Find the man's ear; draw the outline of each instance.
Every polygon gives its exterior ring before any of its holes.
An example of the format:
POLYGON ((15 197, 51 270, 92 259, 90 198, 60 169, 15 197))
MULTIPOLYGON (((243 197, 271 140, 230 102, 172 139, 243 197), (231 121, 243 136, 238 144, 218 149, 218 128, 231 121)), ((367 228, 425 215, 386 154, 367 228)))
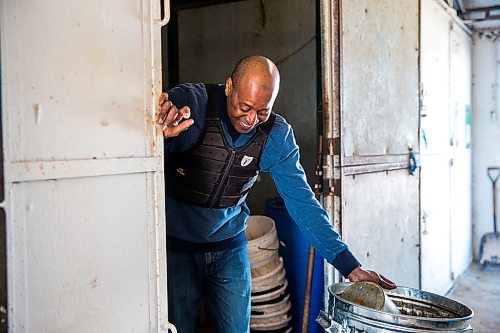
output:
POLYGON ((227 98, 231 93, 232 91, 232 82, 233 84, 231 77, 229 77, 226 79, 225 88, 225 94, 227 98))

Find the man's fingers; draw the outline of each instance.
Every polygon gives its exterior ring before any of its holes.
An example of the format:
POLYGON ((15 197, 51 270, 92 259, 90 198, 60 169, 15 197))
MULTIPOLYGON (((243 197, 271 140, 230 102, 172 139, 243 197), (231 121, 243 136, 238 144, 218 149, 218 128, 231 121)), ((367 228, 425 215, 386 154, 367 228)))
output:
POLYGON ((175 120, 178 114, 178 110, 170 101, 166 101, 162 106, 162 108, 160 114, 159 114, 157 123, 161 125, 166 125, 171 126, 175 120))
POLYGON ((388 283, 381 280, 379 283, 379 285, 385 289, 394 289, 398 286, 393 283, 388 283))
POLYGON ((381 279, 387 282, 388 283, 394 283, 394 282, 384 276, 380 274, 381 279))
POLYGON ((184 107, 178 111, 171 124, 171 125, 176 126, 184 119, 189 119, 190 117, 190 111, 189 107, 186 106, 184 107))
POLYGON ((367 271, 368 275, 367 280, 378 284, 382 287, 386 289, 393 289, 397 287, 397 285, 393 282, 382 275, 374 271, 369 270, 367 271))
POLYGON ((365 270, 361 267, 357 267, 350 273, 348 277, 351 282, 355 282, 366 281, 373 282, 378 284, 382 287, 386 289, 393 289, 397 287, 395 283, 374 271, 370 270, 365 270))
POLYGON ((182 118, 187 119, 189 119, 191 114, 190 113, 190 108, 187 106, 184 107, 179 110, 180 115, 181 113, 182 118))
POLYGON ((165 138, 174 137, 178 135, 182 132, 186 130, 194 123, 194 119, 189 119, 182 122, 178 125, 176 126, 172 126, 164 125, 163 128, 164 136, 165 138))
POLYGON ((157 116, 157 120, 156 122, 161 125, 164 124, 172 105, 171 102, 167 101, 162 104, 159 112, 157 116))
POLYGON ((189 119, 180 123, 176 128, 179 129, 179 133, 188 129, 194 122, 194 120, 193 119, 189 119))
POLYGON ((393 289, 397 287, 397 285, 392 281, 388 279, 382 275, 380 275, 380 283, 379 283, 383 288, 388 289, 393 289))
POLYGON ((185 106, 179 110, 168 98, 168 93, 164 93, 160 95, 158 103, 160 107, 160 111, 158 114, 156 121, 157 124, 162 125, 162 129, 165 138, 173 137, 186 130, 194 123, 195 120, 189 119, 191 115, 189 106, 185 106))
POLYGON ((159 102, 160 110, 157 116, 157 118, 156 122, 161 125, 163 125, 167 117, 169 112, 174 104, 172 102, 168 100, 168 94, 166 93, 162 93, 164 94, 160 95, 159 102))
POLYGON ((159 106, 163 106, 162 105, 166 99, 167 101, 168 99, 168 95, 167 93, 163 93, 160 95, 159 102, 159 106))

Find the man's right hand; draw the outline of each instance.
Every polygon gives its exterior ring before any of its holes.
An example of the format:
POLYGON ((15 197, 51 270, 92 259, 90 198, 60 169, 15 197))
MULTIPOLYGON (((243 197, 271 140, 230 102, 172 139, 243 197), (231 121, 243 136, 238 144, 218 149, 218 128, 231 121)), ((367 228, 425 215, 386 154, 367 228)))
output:
POLYGON ((393 282, 382 275, 374 271, 369 270, 365 270, 361 267, 357 267, 349 274, 348 278, 351 282, 355 282, 366 281, 373 282, 378 284, 382 287, 386 289, 393 289, 398 286, 393 282))
POLYGON ((168 138, 177 136, 181 132, 186 130, 194 123, 194 119, 190 119, 190 110, 188 106, 183 107, 179 110, 168 98, 168 94, 163 92, 160 96, 159 101, 160 112, 158 114, 157 118, 156 123, 162 127, 164 138, 168 138))

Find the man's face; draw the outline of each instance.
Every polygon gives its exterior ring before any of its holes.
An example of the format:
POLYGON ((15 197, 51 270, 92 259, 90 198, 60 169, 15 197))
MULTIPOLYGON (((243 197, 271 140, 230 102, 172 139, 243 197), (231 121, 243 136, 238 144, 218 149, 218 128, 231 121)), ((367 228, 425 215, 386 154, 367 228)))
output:
POLYGON ((248 133, 254 129, 257 125, 268 120, 270 115, 271 111, 276 95, 273 89, 266 89, 259 85, 257 81, 252 81, 249 79, 243 79, 241 83, 234 85, 230 77, 227 79, 226 86, 227 106, 228 115, 231 122, 236 131, 240 133, 248 133))

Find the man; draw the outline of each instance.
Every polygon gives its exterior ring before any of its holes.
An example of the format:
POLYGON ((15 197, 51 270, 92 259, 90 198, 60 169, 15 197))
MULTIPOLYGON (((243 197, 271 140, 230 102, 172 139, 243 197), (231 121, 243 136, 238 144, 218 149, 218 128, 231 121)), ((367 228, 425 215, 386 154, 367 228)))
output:
POLYGON ((252 56, 241 59, 224 85, 184 84, 172 89, 158 101, 161 108, 157 123, 162 126, 165 142, 167 193, 168 279, 169 319, 181 333, 192 332, 196 321, 199 299, 204 298, 218 333, 249 332, 251 278, 244 231, 250 211, 244 201, 260 170, 271 175, 291 216, 310 242, 321 255, 351 281, 372 281, 386 288, 396 288, 394 283, 375 272, 365 270, 342 241, 329 222, 329 217, 314 197, 299 161, 299 149, 295 141, 292 128, 283 117, 271 111, 279 90, 280 76, 274 63, 262 56, 252 56))

